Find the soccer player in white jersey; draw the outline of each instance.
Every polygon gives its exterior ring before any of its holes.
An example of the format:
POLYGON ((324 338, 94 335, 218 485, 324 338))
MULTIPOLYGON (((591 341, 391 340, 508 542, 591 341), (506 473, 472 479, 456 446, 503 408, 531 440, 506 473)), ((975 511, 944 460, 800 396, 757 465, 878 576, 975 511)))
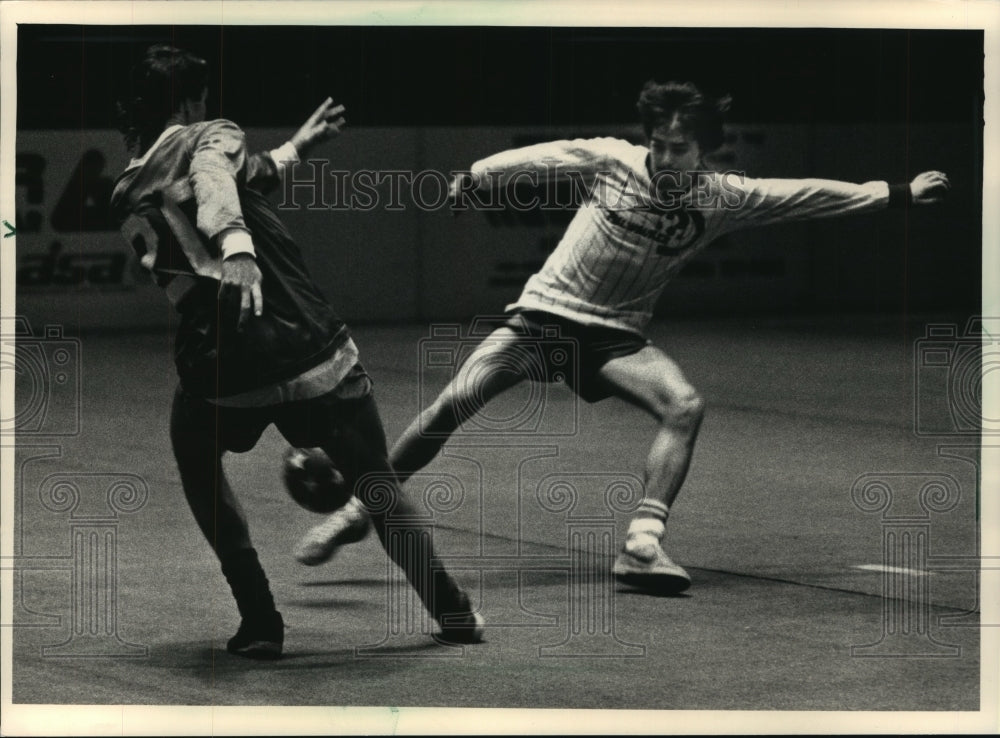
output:
MULTIPOLYGON (((496 395, 528 378, 518 346, 529 340, 537 344, 543 326, 558 326, 562 335, 579 341, 579 365, 573 389, 590 403, 614 395, 650 413, 658 425, 645 466, 645 496, 629 526, 627 538, 612 570, 618 581, 656 593, 677 593, 691 585, 688 573, 665 554, 662 544, 668 513, 683 484, 705 408, 704 400, 672 359, 645 338, 645 330, 662 289, 685 262, 719 236, 738 229, 777 222, 869 212, 890 207, 922 206, 940 201, 950 185, 941 172, 923 172, 907 184, 890 185, 883 181, 859 184, 817 179, 752 179, 739 173, 710 171, 703 157, 721 146, 723 115, 729 99, 710 99, 690 83, 646 83, 637 105, 649 146, 641 146, 613 138, 555 141, 502 152, 473 164, 470 173, 453 181, 452 194, 458 201, 520 177, 574 181, 590 197, 576 213, 562 239, 539 272, 530 278, 517 301, 507 307, 509 318, 472 353, 437 399, 406 429, 391 452, 391 462, 403 482, 430 462, 451 433, 496 395)), ((315 565, 329 558, 339 544, 357 537, 366 526, 362 506, 353 503, 309 532, 298 546, 297 559, 315 565)))

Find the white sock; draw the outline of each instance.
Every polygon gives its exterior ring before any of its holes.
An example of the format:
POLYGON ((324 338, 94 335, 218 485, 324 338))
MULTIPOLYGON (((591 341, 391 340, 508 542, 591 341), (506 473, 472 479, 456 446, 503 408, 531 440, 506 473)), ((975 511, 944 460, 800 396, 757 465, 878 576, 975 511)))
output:
POLYGON ((646 497, 641 503, 629 527, 625 546, 626 550, 648 545, 658 545, 662 539, 665 531, 665 523, 669 512, 667 506, 663 503, 646 497))

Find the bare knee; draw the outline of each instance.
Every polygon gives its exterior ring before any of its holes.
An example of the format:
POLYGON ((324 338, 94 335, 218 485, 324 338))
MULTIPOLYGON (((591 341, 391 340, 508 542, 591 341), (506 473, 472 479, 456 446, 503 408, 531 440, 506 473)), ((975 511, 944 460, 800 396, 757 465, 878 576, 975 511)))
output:
POLYGON ((692 387, 687 387, 682 391, 668 395, 664 394, 658 398, 658 414, 662 424, 670 427, 688 431, 697 429, 703 419, 705 411, 705 399, 692 387))

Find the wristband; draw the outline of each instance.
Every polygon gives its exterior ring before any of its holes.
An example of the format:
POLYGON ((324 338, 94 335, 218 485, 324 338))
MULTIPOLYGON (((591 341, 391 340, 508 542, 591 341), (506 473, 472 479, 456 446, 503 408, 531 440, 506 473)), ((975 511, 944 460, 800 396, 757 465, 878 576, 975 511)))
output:
POLYGON ((238 253, 245 253, 255 257, 255 252, 251 236, 247 231, 235 228, 231 228, 224 231, 219 237, 219 247, 223 260, 238 253))
POLYGON ((888 208, 903 208, 908 207, 913 203, 912 192, 909 183, 889 185, 889 193, 888 208))
POLYGON ((300 161, 297 149, 290 140, 280 147, 269 152, 280 174, 288 165, 297 163, 300 161))

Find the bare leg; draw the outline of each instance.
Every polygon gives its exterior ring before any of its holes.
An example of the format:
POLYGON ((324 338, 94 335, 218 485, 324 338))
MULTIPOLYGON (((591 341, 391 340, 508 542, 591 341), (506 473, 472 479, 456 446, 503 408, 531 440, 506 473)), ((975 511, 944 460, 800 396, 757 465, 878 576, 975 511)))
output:
MULTIPOLYGON (((389 462, 401 485, 414 473, 428 464, 455 430, 478 411, 491 399, 524 379, 527 372, 518 371, 517 343, 524 338, 508 328, 499 328, 484 340, 463 364, 455 376, 430 406, 423 410, 403 433, 389 455, 389 462)), ((306 532, 296 547, 295 558, 301 563, 313 566, 327 562, 341 546, 361 539, 367 530, 364 509, 355 499, 306 532)), ((352 464, 351 460, 345 459, 339 463, 352 464)))
POLYGON ((687 381, 678 366, 658 349, 650 346, 635 354, 610 361, 600 370, 600 376, 613 387, 616 395, 649 412, 657 421, 659 426, 648 456, 645 471, 646 495, 663 503, 668 507, 672 505, 686 477, 695 443, 704 413, 704 401, 687 381))
POLYGON ((402 483, 429 463, 456 429, 482 409, 488 401, 522 381, 527 373, 517 370, 517 361, 509 361, 512 352, 523 337, 508 328, 498 328, 477 348, 431 405, 424 409, 399 437, 390 454, 390 461, 402 483))
POLYGON ((615 572, 620 581, 666 592, 676 592, 688 588, 690 580, 686 573, 666 556, 661 545, 668 513, 686 478, 694 446, 704 413, 704 401, 687 381, 678 366, 661 351, 650 346, 635 354, 610 361, 600 370, 600 375, 613 389, 616 395, 649 412, 657 421, 658 427, 647 458, 644 477, 645 496, 630 526, 624 552, 616 563, 615 572))

